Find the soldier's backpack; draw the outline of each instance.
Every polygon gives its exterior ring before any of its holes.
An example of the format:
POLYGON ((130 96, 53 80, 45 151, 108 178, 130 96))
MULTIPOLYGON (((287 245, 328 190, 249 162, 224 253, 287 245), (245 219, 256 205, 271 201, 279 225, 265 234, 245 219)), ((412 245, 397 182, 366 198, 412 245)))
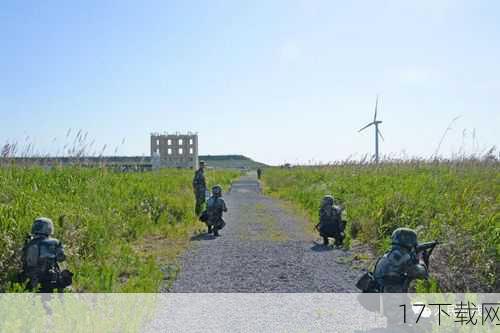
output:
POLYGON ((211 197, 207 202, 207 215, 208 221, 213 221, 218 218, 217 205, 218 198, 216 197, 211 197))
POLYGON ((30 234, 25 238, 25 242, 22 251, 22 258, 23 272, 26 273, 30 271, 36 270, 39 266, 39 248, 37 243, 30 234))
POLYGON ((42 291, 47 292, 55 288, 62 289, 72 284, 73 273, 66 269, 61 271, 56 259, 55 258, 48 260, 45 253, 46 249, 40 244, 40 240, 28 236, 25 241, 22 252, 22 259, 23 271, 21 274, 21 283, 28 279, 36 278, 36 280, 42 283, 42 291))
POLYGON ((221 212, 220 209, 221 208, 218 204, 219 200, 222 200, 217 197, 212 197, 208 200, 207 205, 207 214, 208 220, 207 224, 211 225, 220 230, 221 229, 225 226, 225 222, 222 218, 221 212))
POLYGON ((344 230, 345 225, 343 220, 342 222, 342 211, 334 206, 332 219, 330 223, 318 223, 316 228, 322 236, 331 237, 338 237, 344 230))

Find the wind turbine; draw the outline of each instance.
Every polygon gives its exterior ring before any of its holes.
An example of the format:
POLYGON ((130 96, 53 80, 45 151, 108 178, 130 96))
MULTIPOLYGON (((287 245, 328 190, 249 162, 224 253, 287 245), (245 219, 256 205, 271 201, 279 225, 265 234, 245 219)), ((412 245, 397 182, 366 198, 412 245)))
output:
POLYGON ((377 119, 377 115, 378 101, 379 97, 377 94, 374 116, 374 120, 359 130, 358 132, 360 132, 369 127, 373 125, 375 126, 375 162, 378 163, 379 161, 379 140, 378 142, 379 135, 382 140, 384 140, 384 138, 380 131, 378 127, 378 125, 382 123, 382 121, 378 120, 377 119))

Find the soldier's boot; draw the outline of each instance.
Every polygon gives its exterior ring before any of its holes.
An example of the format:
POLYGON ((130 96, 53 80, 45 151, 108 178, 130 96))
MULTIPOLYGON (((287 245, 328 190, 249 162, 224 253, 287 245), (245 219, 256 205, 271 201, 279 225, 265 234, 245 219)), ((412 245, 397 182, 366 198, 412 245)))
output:
POLYGON ((329 241, 328 237, 323 236, 323 243, 325 246, 329 245, 329 241))
POLYGON ((212 233, 212 229, 213 229, 211 225, 208 226, 208 232, 207 230, 208 234, 212 233))
POLYGON ((218 229, 214 228, 213 231, 214 236, 218 237, 219 236, 220 236, 218 232, 218 229))
POLYGON ((335 239, 335 245, 337 248, 341 248, 343 245, 343 241, 344 237, 341 235, 340 235, 336 238, 335 239))

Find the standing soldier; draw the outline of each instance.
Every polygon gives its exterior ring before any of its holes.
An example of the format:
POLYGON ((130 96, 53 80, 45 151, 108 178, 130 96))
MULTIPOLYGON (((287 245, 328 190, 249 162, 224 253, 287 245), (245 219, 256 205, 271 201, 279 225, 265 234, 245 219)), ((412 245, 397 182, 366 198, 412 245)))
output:
POLYGON ((55 289, 61 290, 72 284, 72 273, 67 270, 61 271, 58 263, 66 259, 63 247, 59 240, 50 237, 53 232, 53 223, 49 218, 40 217, 33 222, 31 234, 24 245, 22 258, 23 268, 23 277, 28 280, 28 287, 31 291, 40 288, 40 292, 51 292, 55 289))
POLYGON ((214 236, 219 236, 218 231, 224 227, 225 223, 222 218, 223 212, 227 212, 227 208, 224 200, 222 197, 222 187, 219 185, 217 185, 212 188, 212 196, 208 199, 207 206, 208 223, 209 227, 209 233, 210 231, 210 225, 212 228, 214 236))
POLYGON ((259 180, 261 179, 262 171, 263 170, 259 167, 258 169, 257 167, 257 176, 259 180))
POLYGON ((193 188, 196 202, 195 206, 195 210, 196 216, 200 214, 203 208, 205 202, 206 190, 206 182, 204 174, 205 161, 200 161, 200 165, 198 170, 195 173, 192 184, 193 184, 193 188))

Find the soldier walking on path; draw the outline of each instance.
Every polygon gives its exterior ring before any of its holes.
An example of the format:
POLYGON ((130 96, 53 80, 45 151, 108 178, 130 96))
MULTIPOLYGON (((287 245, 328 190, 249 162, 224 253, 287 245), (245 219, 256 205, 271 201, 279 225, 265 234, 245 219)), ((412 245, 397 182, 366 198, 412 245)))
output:
POLYGON ((260 181, 262 173, 262 169, 260 167, 258 168, 257 169, 257 177, 260 181))
POLYGON ((204 174, 205 161, 200 161, 200 167, 195 173, 192 184, 193 184, 193 188, 196 202, 195 207, 195 212, 197 216, 202 212, 205 201, 206 191, 206 182, 204 174))

